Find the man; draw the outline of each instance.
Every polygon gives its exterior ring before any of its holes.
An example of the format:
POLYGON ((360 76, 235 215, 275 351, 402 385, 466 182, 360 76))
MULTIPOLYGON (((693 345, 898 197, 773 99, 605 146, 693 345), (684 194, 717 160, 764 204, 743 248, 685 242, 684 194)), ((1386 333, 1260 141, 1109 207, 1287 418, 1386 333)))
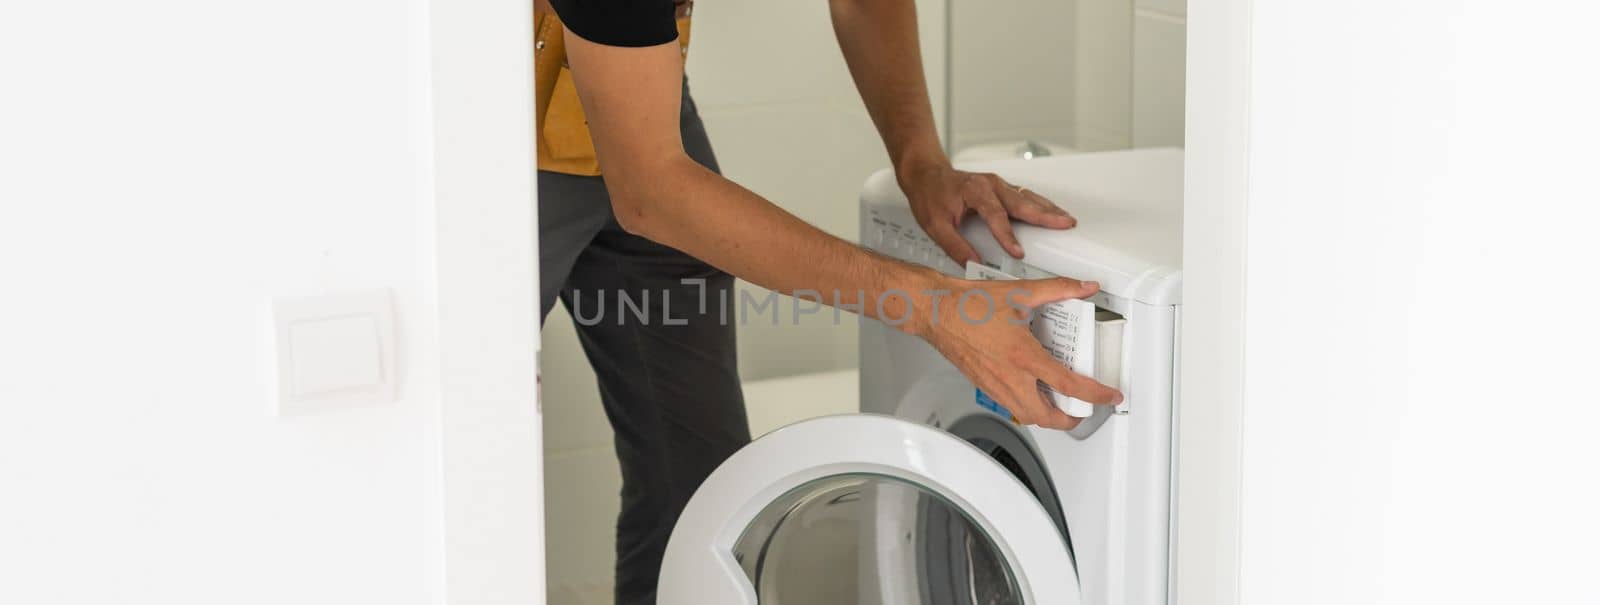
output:
MULTIPOLYGON (((733 322, 723 320, 717 301, 731 299, 732 275, 779 292, 820 291, 822 302, 886 321, 926 340, 1022 422, 1063 429, 1077 424, 1039 394, 1040 383, 1092 403, 1113 404, 1122 400, 1117 391, 1066 370, 1043 351, 1013 308, 1000 304, 994 321, 968 321, 987 316, 984 309, 956 309, 958 294, 983 289, 992 301, 1013 300, 1027 306, 1093 294, 1098 286, 1069 279, 1016 282, 968 282, 879 256, 826 234, 721 176, 683 79, 688 2, 677 0, 540 0, 538 52, 562 55, 542 57, 540 82, 541 116, 539 185, 543 310, 546 314, 558 296, 579 321, 580 339, 598 376, 604 406, 615 431, 624 484, 617 533, 616 603, 653 603, 660 558, 677 516, 701 480, 749 438, 736 369, 733 322), (647 297, 649 322, 614 314, 617 296, 647 297), (564 89, 581 101, 561 100, 564 89)), ((978 214, 1012 255, 1022 256, 1009 222, 1012 218, 1052 228, 1071 228, 1075 220, 1046 199, 992 176, 953 170, 937 139, 919 55, 914 0, 830 0, 837 39, 920 225, 958 263, 978 258, 956 229, 963 217, 978 214)))

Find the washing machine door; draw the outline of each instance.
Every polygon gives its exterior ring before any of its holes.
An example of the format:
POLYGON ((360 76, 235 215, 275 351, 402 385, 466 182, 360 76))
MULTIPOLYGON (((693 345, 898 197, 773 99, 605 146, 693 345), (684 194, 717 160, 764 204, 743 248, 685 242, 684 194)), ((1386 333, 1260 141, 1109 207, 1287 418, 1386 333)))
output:
POLYGON ((657 600, 664 605, 709 604, 840 604, 883 605, 1050 604, 1077 605, 1080 593, 1071 557, 1060 532, 1032 494, 1006 469, 968 443, 940 430, 888 416, 850 415, 812 419, 774 431, 745 447, 713 472, 687 504, 670 539, 661 570, 657 600))

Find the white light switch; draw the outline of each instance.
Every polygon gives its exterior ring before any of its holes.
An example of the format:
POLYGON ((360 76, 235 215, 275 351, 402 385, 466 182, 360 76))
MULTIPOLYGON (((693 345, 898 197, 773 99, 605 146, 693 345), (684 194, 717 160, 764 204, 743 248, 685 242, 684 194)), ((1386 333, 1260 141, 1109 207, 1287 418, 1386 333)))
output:
POLYGON ((394 314, 391 294, 385 290, 276 301, 274 305, 278 352, 279 415, 313 412, 323 408, 345 405, 393 401, 396 395, 394 314))
POLYGON ((290 372, 294 397, 309 397, 352 389, 369 388, 382 382, 381 342, 374 316, 363 314, 294 323, 289 326, 289 339, 292 355, 290 372))

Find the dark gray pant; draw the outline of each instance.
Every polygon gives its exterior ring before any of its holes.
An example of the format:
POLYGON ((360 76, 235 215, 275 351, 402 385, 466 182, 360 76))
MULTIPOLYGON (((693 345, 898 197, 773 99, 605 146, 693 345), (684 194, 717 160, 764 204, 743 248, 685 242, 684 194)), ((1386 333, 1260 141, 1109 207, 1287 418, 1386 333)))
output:
MULTIPOLYGON (((538 172, 541 291, 541 317, 546 316, 558 298, 575 318, 582 346, 597 375, 603 406, 612 426, 623 483, 616 537, 616 604, 653 604, 663 551, 676 520, 691 494, 714 468, 750 440, 737 369, 734 325, 719 320, 719 300, 731 300, 733 277, 679 251, 627 233, 616 222, 602 178, 538 172), (638 303, 648 291, 647 322, 639 320, 630 307, 625 316, 618 308, 619 291, 638 303), (684 280, 704 280, 704 286, 682 284, 684 280), (600 322, 584 326, 599 314, 600 322)), ((719 170, 709 142, 686 87, 681 118, 682 137, 689 156, 714 171, 719 170)))

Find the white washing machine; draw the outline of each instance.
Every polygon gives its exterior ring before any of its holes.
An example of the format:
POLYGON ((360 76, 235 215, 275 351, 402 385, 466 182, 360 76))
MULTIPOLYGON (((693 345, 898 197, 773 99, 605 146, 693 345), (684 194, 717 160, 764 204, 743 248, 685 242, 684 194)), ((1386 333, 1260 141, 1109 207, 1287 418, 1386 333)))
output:
MULTIPOLYGON (((1127 397, 1116 409, 1102 408, 1071 432, 1019 427, 1001 410, 982 404, 971 383, 923 341, 872 321, 861 324, 861 414, 820 418, 778 429, 741 450, 708 478, 681 515, 663 563, 658 600, 669 605, 693 603, 1030 604, 1167 604, 1170 570, 1173 416, 1181 294, 1182 151, 1153 149, 968 164, 969 169, 995 172, 1069 207, 1080 226, 1064 232, 1018 224, 1015 231, 1027 254, 1019 261, 1004 253, 979 221, 968 222, 962 231, 992 267, 1022 278, 1062 275, 1100 282, 1102 291, 1092 298, 1104 329, 1121 335, 1116 359, 1098 364, 1127 397)), ((871 176, 862 197, 862 243, 885 254, 964 275, 917 227, 890 173, 871 176)))

